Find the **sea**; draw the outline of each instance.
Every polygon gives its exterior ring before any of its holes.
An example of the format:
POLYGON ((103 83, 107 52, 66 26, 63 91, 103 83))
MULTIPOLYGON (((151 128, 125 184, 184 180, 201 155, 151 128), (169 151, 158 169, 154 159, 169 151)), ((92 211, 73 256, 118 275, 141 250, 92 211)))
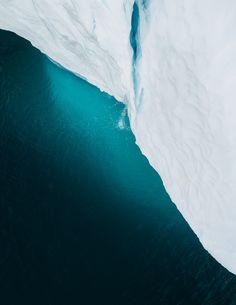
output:
POLYGON ((170 199, 157 172, 151 167, 135 142, 135 138, 130 128, 125 105, 71 73, 57 66, 27 41, 10 32, 0 30, 0 305, 224 305, 236 305, 236 277, 214 260, 203 248, 198 239, 170 199))

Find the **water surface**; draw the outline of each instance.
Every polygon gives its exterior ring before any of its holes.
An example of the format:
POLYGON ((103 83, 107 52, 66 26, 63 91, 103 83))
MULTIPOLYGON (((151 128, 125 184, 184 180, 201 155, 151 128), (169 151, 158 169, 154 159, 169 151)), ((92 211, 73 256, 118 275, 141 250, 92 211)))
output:
POLYGON ((0 36, 0 230, 0 305, 7 305, 72 305, 76 304, 89 305, 161 305, 236 304, 236 278, 218 264, 202 247, 196 237, 169 198, 158 175, 149 165, 145 157, 141 153, 130 130, 125 107, 106 94, 68 72, 57 67, 27 42, 13 34, 1 31, 0 36))

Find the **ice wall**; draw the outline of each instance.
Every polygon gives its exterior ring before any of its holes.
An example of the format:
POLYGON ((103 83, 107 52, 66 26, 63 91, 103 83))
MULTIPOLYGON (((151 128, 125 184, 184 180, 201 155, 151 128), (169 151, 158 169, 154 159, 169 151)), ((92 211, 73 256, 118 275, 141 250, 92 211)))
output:
POLYGON ((120 101, 125 101, 133 98, 131 72, 132 74, 132 49, 130 45, 130 23, 133 7, 133 0, 49 0, 0 0, 0 28, 12 31, 27 39, 36 47, 46 54, 52 59, 66 68, 115 97, 120 101))
POLYGON ((134 7, 134 0, 53 0, 49 1, 43 0, 0 0, 0 28, 13 31, 25 38, 55 61, 127 104, 131 125, 138 144, 152 165, 159 173, 170 196, 198 236, 203 245, 217 260, 231 271, 236 273, 236 161, 236 119, 235 93, 236 83, 236 46, 235 42, 236 24, 236 2, 232 0, 137 0, 134 7))
POLYGON ((236 45, 235 41, 236 31, 236 2, 231 0, 180 0, 176 1, 166 0, 149 1, 149 5, 145 9, 140 8, 144 14, 140 19, 140 39, 141 43, 140 58, 137 64, 139 89, 136 98, 136 110, 131 116, 132 124, 138 144, 152 165, 159 173, 170 196, 193 229, 206 249, 222 264, 231 271, 236 273, 236 103, 236 45))

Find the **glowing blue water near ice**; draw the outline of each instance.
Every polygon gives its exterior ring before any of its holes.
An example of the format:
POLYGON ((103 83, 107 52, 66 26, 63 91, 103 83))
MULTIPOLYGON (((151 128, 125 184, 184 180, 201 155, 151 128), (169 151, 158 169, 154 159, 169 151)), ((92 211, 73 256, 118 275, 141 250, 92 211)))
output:
POLYGON ((0 120, 1 124, 0 145, 0 177, 0 263, 1 303, 10 304, 43 305, 47 299, 52 304, 77 304, 132 305, 155 304, 166 305, 180 303, 184 305, 215 304, 229 304, 235 301, 235 278, 212 259, 202 247, 194 234, 170 200, 157 173, 150 167, 147 160, 140 152, 129 126, 124 105, 70 73, 57 67, 27 42, 12 34, 0 32, 0 69, 0 120))
POLYGON ((236 190, 235 186, 236 176, 235 154, 236 148, 235 130, 236 126, 235 115, 235 53, 236 5, 234 0, 210 0, 150 1, 116 0, 112 1, 80 0, 69 1, 63 0, 43 1, 39 0, 7 1, 1 0, 0 5, 0 27, 15 32, 31 41, 31 43, 55 61, 126 104, 132 130, 135 135, 137 144, 150 163, 161 176, 167 191, 204 246, 217 260, 231 271, 236 273, 236 251, 235 226, 236 212, 235 206, 236 190))

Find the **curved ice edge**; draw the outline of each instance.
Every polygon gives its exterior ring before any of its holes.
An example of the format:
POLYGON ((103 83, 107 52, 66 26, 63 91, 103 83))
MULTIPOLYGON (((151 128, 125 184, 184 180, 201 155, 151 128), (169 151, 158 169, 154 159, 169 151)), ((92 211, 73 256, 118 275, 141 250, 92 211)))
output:
MULTIPOLYGON (((185 213, 185 211, 173 200, 171 195, 167 192, 172 202, 176 207, 189 226, 192 232, 198 239, 200 243, 200 244, 211 256, 217 262, 225 269, 231 273, 231 274, 236 275, 236 269, 232 268, 233 264, 225 262, 222 261, 222 255, 219 254, 219 251, 215 251, 215 249, 210 247, 209 246, 208 241, 201 239, 196 232, 197 231, 195 228, 195 224, 190 221, 185 213)), ((73 74, 77 77, 85 81, 89 84, 95 87, 101 91, 102 93, 106 93, 109 96, 114 98, 119 102, 127 105, 127 101, 118 100, 117 98, 111 95, 104 90, 94 84, 78 73, 65 67, 50 57, 45 53, 37 47, 34 46, 31 41, 30 41, 26 39, 32 46, 36 48, 45 56, 56 66, 63 70, 67 71, 73 74)), ((144 153, 143 145, 139 143, 135 134, 135 120, 133 123, 130 121, 130 128, 134 136, 135 140, 135 144, 139 147, 140 151, 142 154, 147 160, 149 164, 157 173, 160 177, 164 187, 166 191, 167 189, 166 185, 165 183, 158 171, 147 156, 145 152, 144 153)), ((229 256, 226 252, 222 250, 223 254, 224 252, 224 257, 229 256)), ((128 112, 129 121, 130 119, 129 111, 129 108, 125 110, 128 112)), ((12 32, 17 35, 19 35, 15 32, 12 32)), ((25 39, 26 38, 22 36, 22 38, 24 38, 25 39)))
MULTIPOLYGON (((182 210, 181 205, 181 201, 177 200, 171 198, 173 202, 177 202, 176 205, 178 209, 181 213, 187 222, 188 222, 192 229, 198 237, 205 249, 214 257, 224 266, 229 270, 234 273, 236 273, 236 268, 235 264, 236 262, 235 255, 233 251, 231 251, 231 247, 228 243, 225 248, 228 251, 219 250, 217 251, 216 249, 209 239, 209 237, 206 241, 202 235, 201 237, 201 227, 196 225, 197 222, 193 223, 189 217, 190 216, 185 214, 188 213, 182 210)), ((141 143, 139 144, 136 136, 135 125, 135 117, 138 113, 139 108, 137 108, 137 104, 133 103, 133 102, 132 98, 131 100, 125 97, 124 98, 124 94, 120 94, 120 90, 110 90, 112 86, 111 86, 109 82, 102 86, 100 86, 101 83, 99 78, 94 78, 94 77, 89 80, 86 81, 98 88, 101 92, 105 92, 110 95, 115 97, 119 102, 124 101, 125 99, 129 100, 128 109, 128 110, 130 121, 133 120, 133 122, 131 122, 131 128, 134 134, 136 139, 136 143, 140 148, 144 156, 145 155, 149 161, 150 164, 155 164, 151 162, 153 157, 152 155, 150 159, 150 154, 146 153, 145 154, 144 148, 147 152, 148 148, 143 146, 145 145, 141 143), (133 116, 131 119, 131 111, 133 112, 132 116, 133 116), (112 92, 113 94, 110 93, 112 92)), ((39 49, 43 47, 45 51, 41 50, 42 53, 46 54, 45 49, 43 43, 45 43, 44 36, 42 41, 41 39, 40 41, 40 36, 37 36, 35 32, 33 32, 33 36, 31 36, 32 41, 36 36, 40 45, 41 46, 37 45, 34 46, 39 49)), ((66 60, 66 57, 64 57, 65 61, 61 60, 61 61, 64 65, 64 69, 68 70, 74 74, 86 80, 86 78, 81 76, 78 72, 73 71, 73 65, 68 68, 66 60)), ((3 22, 5 29, 10 27, 12 30, 12 28, 19 30, 20 27, 18 23, 16 28, 16 26, 12 20, 10 20, 10 26, 8 20, 5 25, 4 22, 3 22), (12 26, 13 23, 13 27, 12 26)), ((165 172, 163 175, 163 172, 159 171, 157 166, 153 166, 154 169, 159 173, 162 178, 163 183, 166 189, 169 194, 168 187, 166 187, 165 182, 165 172)), ((8 4, 6 11, 9 12, 10 10, 9 8, 11 5, 16 12, 15 7, 17 6, 17 2, 12 0, 13 4, 8 4)), ((145 9, 147 4, 152 1, 149 1, 137 0, 137 3, 145 4, 145 9)), ((69 26, 70 24, 70 20, 66 18, 66 26, 68 22, 69 26)), ((20 32, 20 36, 24 38, 25 32, 24 33, 20 32)), ((47 15, 46 9, 45 12, 43 7, 43 12, 40 13, 47 15)), ((56 28, 57 31, 53 34, 57 34, 61 31, 56 28)), ((115 85, 119 86, 119 79, 116 83, 115 81, 115 85)), ((133 3, 135 1, 126 1, 126 3, 131 2, 133 3)), ((0 3, 0 7, 4 6, 5 5, 0 3)), ((25 19, 26 23, 30 21, 29 20, 25 19)), ((46 44, 50 43, 47 39, 46 44)), ((48 3, 48 7, 52 6, 48 3)), ((24 15, 28 12, 23 12, 24 15)), ((128 84, 127 87, 128 89, 130 84, 128 84)), ((116 86, 111 89, 116 89, 116 86)), ((69 17, 73 19, 73 16, 69 17)), ((108 39, 109 41, 109 37, 105 37, 108 39)), ((171 194, 173 194, 173 191, 171 191, 171 194)), ((34 45, 32 42, 30 44, 34 45)), ((205 4, 204 2, 204 6, 205 8, 205 4)), ((53 11, 54 13, 54 9, 53 7, 53 11)), ((41 15, 40 18, 42 18, 43 19, 41 15)), ((48 50, 46 47, 46 51, 48 50)), ((19 11, 21 11, 20 8, 19 11)), ((114 83, 111 84, 114 85, 114 83)), ((30 2, 29 0, 28 3, 30 2)), ((112 66, 111 69, 113 68, 112 66)), ((222 240, 222 235, 221 238, 222 240)))

